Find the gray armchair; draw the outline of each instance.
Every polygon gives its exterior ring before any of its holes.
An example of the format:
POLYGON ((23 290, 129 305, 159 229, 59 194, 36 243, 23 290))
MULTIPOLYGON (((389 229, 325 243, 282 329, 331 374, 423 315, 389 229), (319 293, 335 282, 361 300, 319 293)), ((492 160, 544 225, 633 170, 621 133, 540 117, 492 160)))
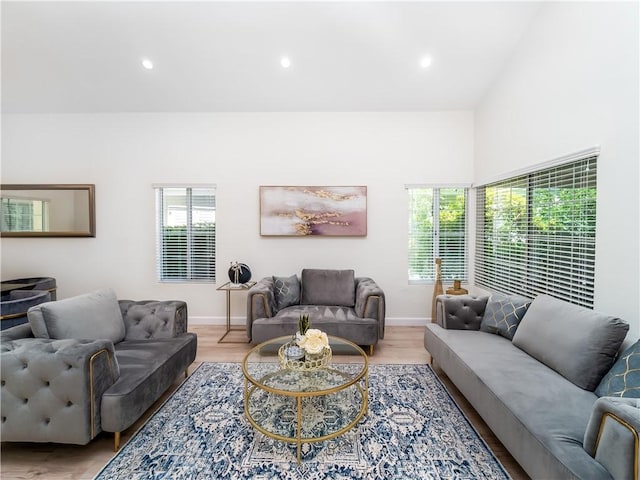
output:
POLYGON ((299 279, 295 274, 289 277, 265 277, 249 290, 247 300, 247 335, 252 342, 259 343, 278 336, 292 335, 296 332, 298 319, 303 314, 308 314, 313 328, 317 328, 328 334, 344 338, 362 346, 369 346, 369 354, 373 354, 373 347, 384 337, 385 321, 385 294, 375 281, 367 277, 355 277, 353 270, 304 269, 299 279))

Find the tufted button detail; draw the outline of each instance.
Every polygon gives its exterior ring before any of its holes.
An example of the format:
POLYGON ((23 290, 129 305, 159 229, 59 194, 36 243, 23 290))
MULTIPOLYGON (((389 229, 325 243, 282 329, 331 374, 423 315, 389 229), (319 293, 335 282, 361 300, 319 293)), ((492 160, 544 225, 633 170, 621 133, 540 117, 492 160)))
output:
POLYGON ((67 364, 67 370, 71 369, 72 367, 72 365, 71 364, 67 364))
POLYGON ((1 382, 0 380, 0 384, 1 386, 5 386, 6 382, 7 381, 3 380, 1 382))
POLYGON ((49 387, 50 386, 50 382, 48 381, 46 381, 44 382, 45 386, 49 387))
POLYGON ((24 398, 23 401, 24 404, 27 404, 29 400, 28 398, 24 398))
POLYGON ((66 404, 67 407, 70 407, 74 404, 70 401, 68 401, 66 404))
POLYGON ((2 421, 3 423, 6 422, 7 418, 6 416, 2 416, 2 421))
POLYGON ((23 363, 23 366, 22 364, 23 369, 27 369, 28 368, 28 364, 27 363, 23 363))
POLYGON ((51 419, 50 418, 46 418, 44 421, 44 423, 48 425, 51 421, 51 419))

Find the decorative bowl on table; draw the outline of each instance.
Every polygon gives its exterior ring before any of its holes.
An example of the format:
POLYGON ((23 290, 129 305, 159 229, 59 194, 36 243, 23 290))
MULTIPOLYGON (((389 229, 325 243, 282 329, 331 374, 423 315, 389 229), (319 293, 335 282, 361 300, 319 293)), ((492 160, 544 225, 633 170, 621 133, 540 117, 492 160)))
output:
POLYGON ((280 364, 283 368, 300 371, 308 371, 325 367, 329 364, 332 357, 332 352, 330 347, 325 347, 319 354, 310 354, 300 347, 294 342, 290 342, 280 346, 278 353, 280 364))

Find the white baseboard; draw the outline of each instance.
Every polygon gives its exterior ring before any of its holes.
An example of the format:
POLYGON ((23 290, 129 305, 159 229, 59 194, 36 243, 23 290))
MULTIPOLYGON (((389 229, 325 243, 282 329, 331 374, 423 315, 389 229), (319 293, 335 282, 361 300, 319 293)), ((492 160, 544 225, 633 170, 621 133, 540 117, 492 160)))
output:
MULTIPOLYGON (((425 326, 430 320, 430 318, 402 317, 388 317, 384 320, 387 326, 425 326)), ((189 316, 188 321, 190 325, 226 325, 226 317, 200 316, 189 316)), ((231 317, 231 325, 236 326, 246 325, 246 317, 231 317)))

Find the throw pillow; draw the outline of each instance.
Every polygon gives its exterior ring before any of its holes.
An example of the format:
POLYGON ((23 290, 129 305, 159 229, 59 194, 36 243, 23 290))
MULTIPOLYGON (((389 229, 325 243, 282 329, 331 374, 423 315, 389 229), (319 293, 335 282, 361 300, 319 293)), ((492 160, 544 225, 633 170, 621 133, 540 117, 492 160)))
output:
POLYGON ((28 312, 28 319, 35 336, 42 338, 63 339, 83 339, 92 340, 105 339, 117 344, 125 338, 125 325, 115 293, 110 288, 53 302, 41 304, 31 308, 28 312))
POLYGON ((630 326, 621 319, 603 314, 596 311, 545 295, 539 295, 533 300, 512 341, 514 345, 554 370, 579 387, 593 392, 613 363, 630 326))
POLYGON ((493 294, 489 299, 480 326, 480 330, 491 333, 499 334, 511 341, 532 300, 516 295, 493 294))
POLYGON ((632 345, 623 352, 606 375, 605 375, 595 391, 596 395, 601 396, 610 396, 640 398, 640 339, 632 345))
POLYGON ((273 276, 273 282, 274 282, 276 306, 278 310, 294 305, 298 305, 300 302, 300 284, 296 274, 289 277, 281 277, 273 276))

